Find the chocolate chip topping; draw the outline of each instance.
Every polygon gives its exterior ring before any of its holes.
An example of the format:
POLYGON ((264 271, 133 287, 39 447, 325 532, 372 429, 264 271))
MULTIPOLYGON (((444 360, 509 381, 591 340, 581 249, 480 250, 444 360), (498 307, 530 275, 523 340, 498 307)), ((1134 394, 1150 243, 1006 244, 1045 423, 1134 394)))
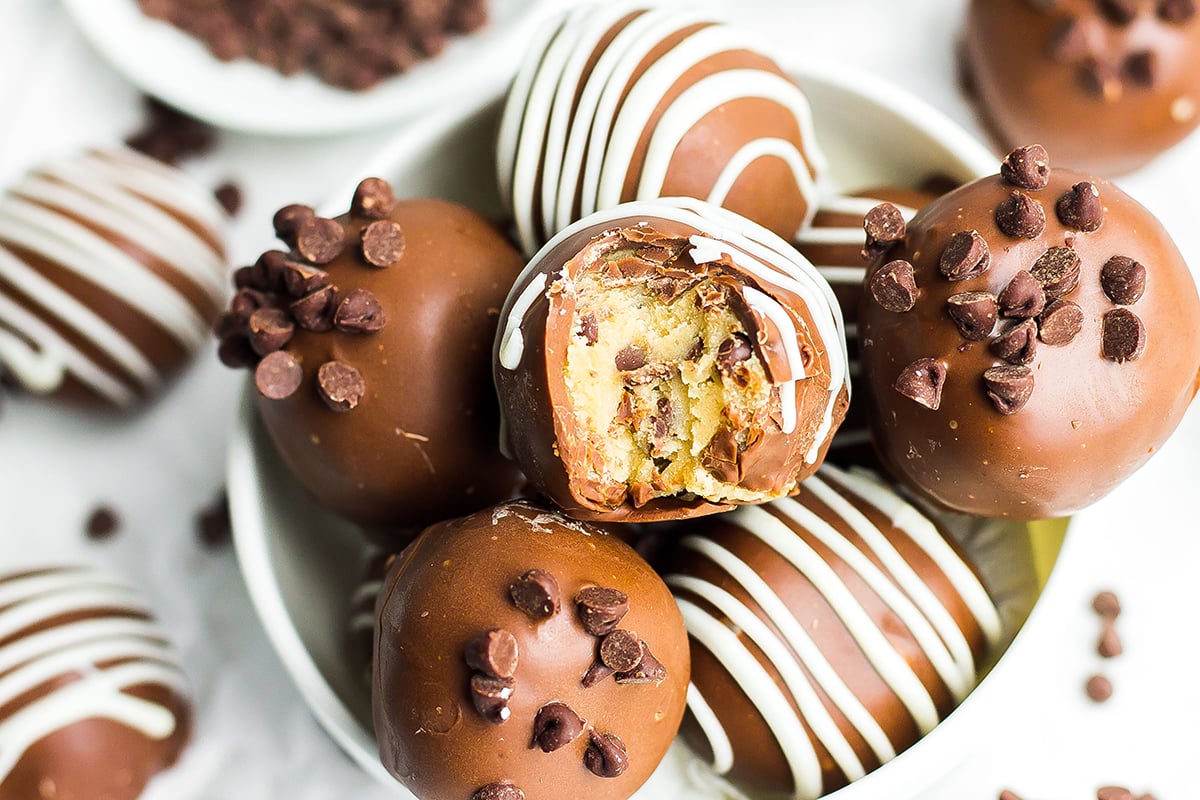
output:
POLYGON ((314 332, 326 332, 333 329, 333 317, 338 305, 338 289, 334 286, 325 286, 309 294, 292 302, 288 308, 295 322, 300 328, 314 332))
POLYGON ((258 364, 255 371, 255 383, 258 390, 264 397, 274 400, 282 400, 292 395, 299 388, 303 375, 302 367, 289 352, 279 350, 265 356, 258 364))
POLYGON ((1139 0, 1097 0, 1097 6, 1103 16, 1111 23, 1118 26, 1126 26, 1136 17, 1138 12, 1139 0))
POLYGON ((468 666, 479 672, 499 678, 510 678, 514 675, 519 656, 517 640, 509 631, 498 628, 483 632, 469 642, 464 651, 464 657, 468 666))
POLYGON ((276 236, 290 247, 296 246, 299 229, 303 223, 315 217, 315 212, 310 206, 299 204, 291 204, 279 209, 273 217, 273 225, 276 236))
MULTIPOLYGON (((1098 789, 1096 794, 1097 800, 1137 800, 1134 793, 1129 788, 1118 786, 1105 786, 1098 789)), ((1145 800, 1144 796, 1141 800, 1145 800)))
POLYGON ((1028 402, 1034 387, 1034 378, 1031 370, 1024 366, 1002 365, 985 370, 983 377, 987 395, 1001 414, 1011 415, 1019 411, 1028 402))
POLYGON ((1060 346, 1069 344, 1082 329, 1083 323, 1083 311, 1075 302, 1058 298, 1050 303, 1039 318, 1039 337, 1042 342, 1050 346, 1060 346))
POLYGON ((642 650, 640 642, 636 635, 626 630, 618 629, 613 631, 604 638, 600 645, 599 652, 601 662, 615 672, 622 672, 631 670, 638 666, 642 657, 642 650))
POLYGON ((1036 356, 1038 329, 1034 320, 1027 319, 1010 328, 991 342, 990 349, 995 355, 1011 364, 1018 364, 1023 365, 1031 363, 1036 356))
POLYGON ((218 347, 218 358, 223 365, 232 369, 248 368, 257 365, 259 358, 252 348, 247 338, 240 334, 234 334, 222 338, 218 347))
POLYGON ((111 506, 102 505, 97 507, 89 514, 85 526, 85 533, 88 539, 99 541, 112 537, 120 528, 120 518, 118 514, 111 506))
POLYGON ((1104 658, 1113 658, 1120 655, 1124 652, 1123 645, 1114 625, 1112 620, 1106 620, 1099 640, 1097 646, 1097 651, 1100 656, 1104 658))
POLYGON ((330 361, 321 365, 318 370, 317 381, 319 394, 329 408, 338 412, 348 411, 357 407, 365 392, 365 382, 358 370, 345 362, 337 361, 330 361))
POLYGON ((233 217, 237 215, 243 204, 242 192, 240 186, 232 181, 226 181, 214 188, 214 197, 228 216, 233 217))
POLYGON ((640 347, 636 345, 628 345, 619 350, 614 359, 615 366, 618 371, 625 372, 632 372, 646 365, 646 358, 645 351, 640 347))
POLYGON ((387 317, 381 305, 373 293, 358 287, 345 296, 338 305, 333 317, 333 325, 339 330, 350 333, 371 333, 379 331, 386 325, 387 317))
POLYGON ((401 259, 405 246, 405 239, 401 225, 391 220, 377 220, 364 227, 361 232, 361 250, 364 260, 375 267, 385 268, 401 259))
POLYGON ((970 341, 980 341, 987 338, 991 333, 997 320, 998 308, 997 298, 988 292, 963 292, 950 296, 947 300, 946 310, 962 337, 970 341))
POLYGON ((585 688, 591 688, 604 680, 614 673, 612 669, 604 665, 602 662, 596 661, 585 672, 581 679, 581 685, 585 688))
POLYGON ((284 263, 282 271, 283 285, 288 296, 298 299, 307 295, 330 284, 330 279, 328 273, 314 266, 292 261, 284 263))
POLYGON ((525 800, 525 792, 510 781, 498 781, 486 785, 475 791, 470 800, 525 800))
POLYGON ((295 247, 304 258, 312 263, 322 265, 330 263, 340 255, 345 245, 345 232, 340 223, 335 220, 321 217, 312 217, 302 221, 297 230, 295 247))
POLYGON ((249 319, 255 311, 269 306, 270 302, 266 295, 256 289, 243 288, 236 292, 230 302, 230 311, 231 319, 234 329, 243 332, 248 332, 249 319))
POLYGON ((896 313, 909 312, 915 305, 917 294, 913 264, 904 260, 894 260, 882 266, 870 279, 869 288, 872 296, 878 304, 886 310, 896 313))
POLYGON ((722 375, 728 378, 739 373, 739 366, 751 358, 752 350, 748 337, 740 333, 735 333, 719 345, 715 359, 715 364, 722 375))
POLYGON ((1002 790, 999 795, 998 800, 1024 800, 1014 792, 1010 790, 1002 790))
POLYGON ((953 235, 940 257, 939 268, 942 274, 951 281, 959 281, 975 278, 985 273, 990 266, 990 253, 987 243, 977 231, 959 231, 953 235))
POLYGON ((651 652, 648 646, 644 641, 640 641, 641 655, 639 662, 633 669, 616 672, 614 680, 619 684, 661 683, 667 676, 666 668, 651 652))
POLYGON ((1046 305, 1046 295, 1043 286, 1030 272, 1023 270, 1016 273, 998 297, 1000 315, 1008 318, 1025 319, 1034 318, 1042 313, 1046 305))
POLYGON ((536 714, 533 725, 533 734, 530 747, 540 748, 544 753, 551 753, 575 740, 584 731, 584 720, 565 704, 555 701, 542 706, 536 714))
POLYGON ((1121 611, 1121 606, 1118 596, 1112 591, 1105 590, 1097 593, 1092 602, 1092 608, 1102 619, 1111 620, 1115 620, 1119 615, 1121 611))
POLYGON ((534 619, 547 618, 558 612, 560 602, 560 591, 556 580, 550 573, 539 569, 533 569, 526 572, 510 585, 509 590, 512 601, 517 608, 534 619))
POLYGON ((1085 686, 1086 694, 1093 702, 1102 703, 1110 699, 1113 693, 1113 687, 1111 681, 1104 676, 1098 674, 1090 677, 1087 681, 1085 686))
POLYGON ((516 683, 512 678, 501 678, 476 672, 470 679, 470 690, 473 703, 479 714, 492 724, 501 724, 512 716, 508 704, 516 683))
POLYGON ((1126 83, 1141 88, 1152 88, 1157 81, 1158 71, 1158 63, 1157 54, 1150 50, 1142 50, 1128 54, 1122 62, 1121 67, 1121 74, 1126 83))
POLYGON ((587 346, 591 346, 595 344, 598 339, 598 325, 594 314, 588 313, 580 317, 577 335, 584 339, 587 346))
POLYGON ((596 776, 604 778, 612 778, 617 777, 624 773, 628 766, 628 757, 627 750, 623 742, 616 735, 608 733, 601 733, 594 730, 590 734, 590 742, 584 753, 583 761, 586 768, 596 776))
POLYGON ((1018 188, 1033 191, 1044 189, 1048 185, 1050 172, 1048 154, 1045 148, 1038 143, 1012 150, 1001 165, 1000 174, 1006 182, 1018 188))
POLYGON ((904 239, 906 232, 906 224, 902 214, 896 206, 890 203, 881 203, 873 208, 865 215, 863 225, 866 237, 864 256, 869 258, 886 250, 893 244, 904 239))
POLYGON ((896 391, 923 406, 936 411, 940 405, 941 395, 946 376, 946 369, 940 362, 931 358, 923 358, 913 362, 903 369, 892 386, 896 391))
POLYGON ((1157 16, 1165 22, 1173 24, 1183 24, 1191 20, 1196 12, 1195 0, 1159 0, 1156 9, 1157 16))
POLYGON ((1030 269, 1031 275, 1041 284, 1049 298, 1057 298, 1069 293, 1078 285, 1081 262, 1077 253, 1069 247, 1052 247, 1039 256, 1030 269))
POLYGON ((397 201, 391 186, 387 181, 376 177, 369 177, 360 182, 354 193, 350 211, 353 217, 376 220, 381 220, 387 217, 395 208, 397 201))
POLYGON ((1145 290, 1147 272, 1144 266, 1131 258, 1119 254, 1109 259, 1102 268, 1100 279, 1104 293, 1114 303, 1120 305, 1132 305, 1138 302, 1145 290))
POLYGON ((1074 185, 1071 190, 1060 197, 1056 205, 1057 216, 1063 225, 1085 232, 1094 232, 1100 228, 1104 220, 1104 211, 1098 189, 1095 184, 1089 181, 1084 181, 1074 185))
POLYGON ((274 292, 286 287, 286 271, 290 261, 288 254, 278 250, 267 250, 256 261, 254 267, 257 276, 253 281, 254 287, 265 292, 274 292))
POLYGON ((283 348, 292 338, 295 327, 289 315, 280 308, 261 308, 252 314, 248 323, 249 341, 256 354, 263 356, 283 348))
POLYGON ((613 631, 629 611, 628 597, 618 590, 600 587, 588 587, 579 591, 574 599, 581 624, 588 633, 594 636, 604 636, 613 631))
POLYGON ((1042 204, 1021 190, 1014 190, 1007 199, 1001 202, 995 211, 994 218, 997 226, 1002 233, 1012 237, 1030 239, 1040 236, 1045 229, 1046 217, 1042 204))
POLYGON ((1146 330, 1141 320, 1132 312, 1124 308, 1119 308, 1105 313, 1102 320, 1102 353, 1104 357, 1120 363, 1138 359, 1144 352, 1146 345, 1146 330))

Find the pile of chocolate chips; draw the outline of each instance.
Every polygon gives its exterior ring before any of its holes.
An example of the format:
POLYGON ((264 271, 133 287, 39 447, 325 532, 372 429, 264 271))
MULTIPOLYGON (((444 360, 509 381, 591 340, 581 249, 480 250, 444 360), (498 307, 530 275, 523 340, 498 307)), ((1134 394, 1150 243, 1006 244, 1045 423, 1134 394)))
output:
POLYGON ((366 90, 386 78, 405 71, 418 62, 441 53, 450 35, 475 31, 487 21, 487 0, 138 0, 142 11, 148 16, 168 22, 200 39, 217 60, 226 61, 249 58, 288 76, 308 69, 325 83, 355 91, 366 90))

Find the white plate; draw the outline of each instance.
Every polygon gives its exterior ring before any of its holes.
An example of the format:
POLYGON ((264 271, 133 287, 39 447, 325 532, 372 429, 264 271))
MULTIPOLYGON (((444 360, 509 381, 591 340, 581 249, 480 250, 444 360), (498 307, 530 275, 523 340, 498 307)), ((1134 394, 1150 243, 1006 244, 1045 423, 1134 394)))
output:
POLYGON ((63 0, 63 4, 92 45, 134 84, 145 92, 213 125, 251 133, 287 136, 321 135, 363 129, 406 118, 413 119, 447 103, 459 103, 466 94, 494 95, 513 76, 523 52, 522 46, 542 19, 564 0, 490 0, 491 22, 475 33, 454 38, 443 53, 364 92, 350 92, 326 85, 308 73, 287 77, 247 59, 226 63, 214 59, 200 41, 167 23, 143 16, 135 0, 63 0))

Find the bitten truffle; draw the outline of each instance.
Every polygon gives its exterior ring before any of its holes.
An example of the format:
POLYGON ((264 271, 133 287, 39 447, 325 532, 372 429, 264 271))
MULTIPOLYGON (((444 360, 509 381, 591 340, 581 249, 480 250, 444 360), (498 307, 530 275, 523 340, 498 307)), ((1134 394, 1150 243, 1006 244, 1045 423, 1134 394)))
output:
POLYGON ((521 274, 504 307, 496 347, 495 376, 505 423, 504 441, 534 486, 574 518, 649 521, 711 513, 745 502, 762 502, 792 492, 800 479, 816 470, 845 411, 849 392, 843 320, 829 284, 790 245, 752 222, 700 201, 678 199, 624 205, 577 222, 549 243, 521 274))
POLYGON ((663 581, 629 546, 600 530, 527 503, 509 503, 428 528, 390 567, 379 599, 372 695, 376 733, 383 765, 412 792, 425 800, 512 799, 557 800, 567 794, 599 800, 625 800, 648 778, 671 745, 683 713, 689 673, 687 637, 678 611, 663 581))
POLYGON ((804 482, 797 496, 679 525, 679 542, 663 573, 680 606, 692 642, 693 684, 683 729, 685 739, 723 775, 744 788, 809 800, 835 790, 891 759, 935 726, 975 685, 981 660, 1002 633, 999 613, 968 562, 933 523, 868 473, 845 473, 827 466, 804 482))
POLYGON ((1107 181, 1052 166, 1044 149, 1036 145, 1013 150, 999 175, 978 180, 928 205, 908 224, 905 236, 875 258, 867 284, 894 263, 910 265, 917 298, 911 310, 899 310, 871 297, 860 309, 862 360, 876 444, 890 471, 913 489, 944 507, 986 516, 1033 519, 1070 514, 1104 495, 1154 454, 1176 427, 1200 383, 1200 299, 1189 269, 1161 224, 1144 208, 1107 181))
POLYGON ((135 800, 152 777, 176 762, 190 735, 192 712, 187 682, 161 628, 136 591, 114 578, 89 568, 66 566, 0 576, 0 759, 0 798, 70 798, 74 800, 135 800))
POLYGON ((210 192, 179 171, 125 148, 92 151, 41 165, 9 187, 0 200, 0 371, 24 390, 88 407, 131 407, 158 394, 208 339, 208 331, 226 297, 224 238, 226 216, 210 192))
POLYGON ((573 221, 624 202, 668 196, 691 196, 732 209, 788 239, 809 221, 816 209, 816 183, 826 164, 815 140, 810 107, 801 89, 768 57, 756 51, 754 37, 678 3, 585 3, 544 28, 541 38, 532 42, 506 102, 497 150, 501 193, 513 214, 523 247, 528 255, 573 221))

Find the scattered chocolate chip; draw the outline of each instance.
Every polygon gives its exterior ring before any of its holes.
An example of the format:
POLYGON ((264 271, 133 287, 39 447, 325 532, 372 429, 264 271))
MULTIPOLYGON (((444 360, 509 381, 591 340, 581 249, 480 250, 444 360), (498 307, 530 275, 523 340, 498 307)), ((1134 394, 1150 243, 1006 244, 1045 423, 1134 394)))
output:
POLYGON ((584 339, 587 346, 593 346, 598 338, 598 325, 594 314, 588 313, 580 317, 577 335, 584 339))
POLYGON ((610 633, 621 621, 629 611, 628 597, 618 590, 600 587, 588 587, 579 591, 574 599, 580 621, 586 631, 593 636, 604 636, 610 633))
POLYGON ((638 666, 642 657, 642 650, 640 642, 636 635, 623 629, 616 629, 607 635, 600 644, 599 653, 601 662, 616 672, 622 672, 631 670, 638 666))
POLYGON ((1086 34, 1083 27, 1078 18, 1071 16, 1060 21, 1053 30, 1047 42, 1047 54, 1054 61, 1061 64, 1069 64, 1078 61, 1084 57, 1088 51, 1088 43, 1086 34))
POLYGON ((1045 212, 1040 202, 1019 190, 1014 190, 1006 200, 1002 201, 995 211, 994 218, 997 226, 1001 232, 1011 237, 1033 239, 1041 235, 1045 228, 1046 221, 1045 212))
POLYGON ((333 317, 334 327, 341 331, 351 333, 371 333, 379 331, 385 327, 387 320, 386 314, 374 294, 365 289, 358 288, 349 292, 339 303, 333 317))
POLYGON ((512 601, 517 608, 534 619, 547 618, 558 612, 560 602, 560 591, 556 580, 550 573, 539 569, 533 569, 526 572, 510 585, 509 590, 512 601))
POLYGON ((1093 701, 1097 703, 1102 703, 1110 699, 1113 693, 1113 687, 1111 681, 1106 677, 1098 674, 1089 677, 1085 685, 1087 696, 1093 701))
POLYGON ((1158 71, 1158 63, 1157 54, 1150 50, 1142 50, 1128 54, 1123 61, 1121 67, 1121 74, 1126 83, 1141 88, 1152 88, 1157 81, 1158 71))
POLYGON ((503 678, 477 673, 470 678, 471 697, 477 712, 492 724, 502 724, 512 715, 508 705, 516 682, 511 678, 503 678))
POLYGON ((1031 275, 1042 285, 1048 298, 1056 298, 1067 294, 1074 290, 1079 281, 1081 262, 1077 253, 1069 247, 1052 247, 1039 256, 1030 269, 1031 275))
POLYGON ((1038 331, 1035 320, 1027 319, 1013 326, 992 341, 990 345, 991 352, 1008 363, 1023 365, 1031 363, 1036 356, 1038 331))
POLYGON ((333 317, 338 305, 339 294, 336 287, 331 285, 322 287, 307 295, 292 302, 288 308, 295 322, 300 328, 314 332, 326 332, 333 329, 333 317))
POLYGON ((645 642, 640 641, 641 657, 637 666, 630 670, 618 671, 613 678, 617 684, 632 684, 653 683, 658 684, 667 678, 667 672, 665 666, 653 655, 645 642))
POLYGON ((542 706, 536 714, 533 725, 533 735, 530 747, 538 747, 545 753, 553 752, 575 740, 584 731, 584 720, 565 704, 555 701, 542 706))
POLYGON ((1173 24, 1182 24, 1191 20, 1196 12, 1195 0, 1159 0, 1156 9, 1157 16, 1165 22, 1173 24))
POLYGON ((998 308, 997 298, 988 292, 963 292, 950 296, 947 300, 946 310, 962 337, 969 341, 980 341, 986 339, 991 333, 997 320, 998 308))
POLYGON ((1006 182, 1018 188, 1033 191, 1044 189, 1048 185, 1050 172, 1048 154, 1045 148, 1038 143, 1012 150, 1001 165, 1000 174, 1006 182))
POLYGON ((498 781, 486 785, 477 790, 472 796, 471 800, 525 800, 526 795, 522 790, 510 781, 498 781))
POLYGON ((240 267, 233 272, 233 282, 236 289, 248 288, 260 291, 267 291, 269 288, 264 282, 260 271, 253 265, 240 267))
POLYGON ((959 231, 953 235, 940 257, 939 268, 942 274, 951 281, 968 280, 984 274, 990 266, 990 253, 987 243, 977 231, 959 231))
POLYGON ((261 255, 254 265, 259 274, 259 280, 264 291, 273 292, 285 287, 286 269, 291 262, 287 253, 277 250, 268 250, 261 255))
POLYGON ((518 644, 516 638, 508 631, 498 628, 481 633, 468 643, 464 652, 465 661, 472 669, 485 674, 501 678, 512 678, 518 663, 518 644))
POLYGON ((202 545, 210 549, 216 549, 224 546, 229 543, 232 537, 232 524, 227 494, 223 490, 211 504, 201 509, 195 516, 195 531, 197 538, 202 545))
POLYGON ((912 264, 904 260, 894 260, 884 265, 873 274, 869 282, 869 291, 878 304, 886 310, 896 313, 903 313, 909 311, 914 307, 918 293, 912 264))
POLYGON ((292 298, 301 298, 319 289, 329 285, 330 279, 328 273, 314 266, 289 260, 284 266, 282 274, 284 287, 287 295, 292 298))
POLYGON ((260 308, 251 315, 248 324, 249 333, 248 339, 256 355, 263 356, 281 349, 291 340, 295 327, 289 315, 280 308, 260 308))
POLYGON ((1097 644, 1097 651, 1100 656, 1107 659, 1116 657, 1123 653, 1123 645, 1112 620, 1105 620, 1102 632, 1097 644))
POLYGON ((1119 308, 1105 313, 1102 320, 1102 353, 1105 358, 1121 363, 1138 359, 1144 352, 1146 345, 1146 330, 1141 320, 1132 312, 1124 308, 1119 308))
POLYGON ((1044 311, 1046 303, 1046 295, 1042 284, 1027 270, 1018 271, 998 297, 1000 315, 1008 318, 1025 319, 1035 318, 1044 311))
POLYGON ((1135 796, 1133 792, 1126 787, 1114 786, 1106 786, 1098 789, 1096 794, 1097 800, 1135 800, 1135 796))
POLYGON ((387 181, 376 177, 369 177, 360 182, 355 191, 352 202, 350 212, 352 216, 366 219, 381 220, 387 217, 395 208, 397 201, 391 186, 387 181))
POLYGON ((940 405, 941 395, 946 376, 946 368, 937 360, 930 358, 923 358, 913 362, 903 369, 893 385, 898 392, 921 405, 936 411, 940 405))
POLYGON ((214 197, 228 215, 232 217, 237 215, 242 206, 242 194, 239 185, 231 181, 226 181, 219 185, 214 191, 214 197))
POLYGON ((906 224, 902 214, 896 206, 890 203, 881 203, 873 208, 865 215, 863 225, 866 236, 866 241, 863 253, 866 259, 885 251, 893 244, 903 240, 906 234, 906 224))
POLYGON ((1147 272, 1144 266, 1131 258, 1119 254, 1109 259, 1102 268, 1100 278, 1102 287, 1107 297, 1114 303, 1120 305, 1132 305, 1138 302, 1145 290, 1147 272))
POLYGON ((142 96, 146 119, 142 127, 125 140, 129 147, 164 163, 177 165, 186 158, 205 154, 212 149, 216 142, 215 130, 209 125, 185 113, 150 96, 142 96))
POLYGON ((1071 190, 1060 197, 1056 205, 1057 216, 1063 225, 1085 232, 1094 232, 1100 228, 1104 220, 1104 211, 1098 188, 1091 181, 1084 181, 1074 185, 1071 190))
POLYGON ((642 368, 646 363, 646 358, 645 351, 640 347, 636 345, 628 345, 619 350, 614 359, 616 370, 623 372, 629 372, 642 368))
POLYGON ((1039 319, 1039 337, 1043 343, 1052 346, 1062 346, 1070 343, 1082 329, 1084 316, 1081 308, 1074 302, 1062 299, 1056 299, 1047 305, 1039 319))
POLYGON ((110 538, 120 529, 120 517, 111 506, 101 505, 92 510, 87 519, 85 526, 85 531, 87 538, 96 541, 104 540, 110 538))
POLYGON ((340 412, 351 410, 357 407, 365 392, 365 382, 360 372, 349 364, 339 361, 329 361, 319 367, 317 375, 318 393, 330 409, 340 412))
POLYGON ((315 212, 310 206, 299 204, 291 204, 279 209, 273 217, 273 225, 276 236, 290 247, 295 247, 297 243, 297 238, 300 227, 307 221, 315 217, 315 212))
POLYGON ((401 225, 391 220, 377 220, 364 227, 361 232, 361 251, 365 261, 375 267, 385 268, 401 259, 405 246, 405 239, 401 225))
MULTIPOLYGON (((734 333, 720 344, 715 359, 715 363, 721 374, 727 378, 732 377, 744 377, 744 370, 739 367, 751 358, 752 351, 749 339, 744 334, 734 333)), ((744 385, 744 381, 737 381, 740 385, 744 385)))
POLYGON ((1139 0, 1097 0, 1097 5, 1102 15, 1111 23, 1118 26, 1126 26, 1136 17, 1138 12, 1139 0))
POLYGON ((1114 592, 1105 590, 1097 593, 1092 602, 1092 609, 1104 619, 1115 619, 1119 616, 1121 609, 1119 599, 1114 592))
POLYGON ((330 263, 340 255, 345 245, 345 232, 341 224, 335 220, 316 216, 303 220, 297 230, 295 247, 304 258, 310 262, 321 265, 330 263))
MULTIPOLYGON (((1117 68, 1108 62, 1091 56, 1082 59, 1077 68, 1077 79, 1080 86, 1091 97, 1109 102, 1115 102, 1120 98, 1122 91, 1122 86, 1117 68)), ((1061 220, 1062 216, 1061 210, 1059 214, 1061 220)))
POLYGON ((623 742, 616 735, 608 733, 600 733, 593 730, 590 734, 590 742, 584 753, 583 761, 586 768, 598 777, 607 778, 619 777, 628 768, 628 757, 627 750, 623 742))
POLYGON ((1032 370, 1025 366, 1004 365, 990 368, 984 372, 983 377, 987 396, 1002 415, 1011 415, 1021 410, 1028 401, 1034 388, 1034 379, 1032 370))
POLYGON ((296 359, 288 352, 281 350, 266 355, 258 364, 255 371, 255 383, 258 390, 264 397, 274 400, 282 400, 292 395, 299 388, 303 375, 302 368, 296 359))
POLYGON ((592 664, 584 674, 581 680, 581 685, 585 688, 591 688, 604 680, 614 673, 612 669, 606 666, 601 662, 597 661, 592 664))
POLYGON ((236 292, 230 302, 230 310, 231 320, 235 330, 242 332, 248 332, 249 319, 255 311, 270 305, 270 301, 264 293, 254 289, 244 288, 236 292))
POLYGON ((232 369, 248 368, 258 364, 259 358, 251 346, 247 337, 241 334, 232 334, 221 339, 217 352, 218 358, 223 365, 232 369))

